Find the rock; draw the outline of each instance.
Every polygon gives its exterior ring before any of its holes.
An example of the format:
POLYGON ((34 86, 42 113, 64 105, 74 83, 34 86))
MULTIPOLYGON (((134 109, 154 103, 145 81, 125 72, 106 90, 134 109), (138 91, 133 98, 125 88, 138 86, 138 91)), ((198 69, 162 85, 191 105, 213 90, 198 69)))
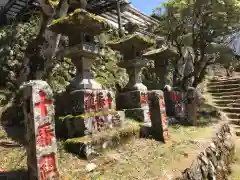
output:
POLYGON ((93 163, 90 163, 86 165, 86 170, 87 172, 91 172, 97 168, 97 165, 93 163))

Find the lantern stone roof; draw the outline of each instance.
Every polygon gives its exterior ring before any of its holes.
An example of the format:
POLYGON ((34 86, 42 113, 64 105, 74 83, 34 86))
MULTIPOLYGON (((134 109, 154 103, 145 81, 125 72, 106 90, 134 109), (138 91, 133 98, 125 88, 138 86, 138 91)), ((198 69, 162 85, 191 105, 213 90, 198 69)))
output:
POLYGON ((88 33, 92 35, 97 35, 101 33, 102 32, 108 31, 111 27, 109 23, 104 20, 104 19, 93 14, 88 12, 88 11, 81 9, 76 9, 74 12, 64 17, 54 20, 53 21, 51 25, 49 26, 50 30, 51 30, 60 34, 62 34, 70 36, 78 34, 81 32, 88 33))
POLYGON ((173 47, 169 47, 169 46, 164 45, 160 48, 149 51, 142 55, 145 57, 149 59, 156 60, 158 60, 160 58, 167 58, 175 56, 178 54, 177 49, 173 47))
POLYGON ((142 51, 154 45, 155 41, 147 36, 145 36, 140 34, 134 33, 136 34, 130 34, 122 38, 118 39, 117 39, 113 41, 108 42, 107 45, 111 47, 113 49, 118 51, 128 53, 126 52, 132 51, 132 47, 139 51, 142 51))

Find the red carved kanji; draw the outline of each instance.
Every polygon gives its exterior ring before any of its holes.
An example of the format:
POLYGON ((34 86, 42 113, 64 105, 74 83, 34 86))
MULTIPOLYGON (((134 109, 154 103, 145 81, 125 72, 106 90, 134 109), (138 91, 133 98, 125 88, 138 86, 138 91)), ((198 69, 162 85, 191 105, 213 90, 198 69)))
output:
POLYGON ((105 105, 105 100, 102 92, 98 92, 100 93, 97 93, 96 102, 98 110, 99 109, 103 109, 105 105))
POLYGON ((37 144, 42 147, 47 146, 49 146, 51 144, 52 140, 54 137, 54 133, 52 129, 50 127, 51 124, 50 123, 46 123, 46 124, 39 126, 37 130, 37 144))
POLYGON ((110 93, 108 93, 107 96, 106 103, 109 107, 109 109, 112 109, 112 98, 110 93))
POLYGON ((141 93, 140 102, 143 106, 143 104, 148 104, 148 99, 146 93, 141 93))
POLYGON ((40 180, 45 180, 49 179, 53 177, 58 177, 58 174, 56 164, 56 158, 54 153, 52 153, 48 155, 42 155, 44 156, 40 157, 39 163, 40 171, 40 180))
POLYGON ((47 104, 52 104, 52 101, 47 99, 46 94, 45 92, 41 91, 39 91, 40 101, 40 102, 35 104, 35 105, 38 109, 39 107, 41 111, 41 116, 46 117, 47 113, 47 104))
POLYGON ((94 109, 95 111, 96 107, 95 102, 95 97, 94 93, 87 93, 85 96, 84 104, 85 108, 85 111, 90 111, 88 110, 94 109))
POLYGON ((159 101, 160 105, 160 106, 161 111, 164 107, 165 109, 165 104, 164 100, 162 96, 160 96, 160 103, 159 101))

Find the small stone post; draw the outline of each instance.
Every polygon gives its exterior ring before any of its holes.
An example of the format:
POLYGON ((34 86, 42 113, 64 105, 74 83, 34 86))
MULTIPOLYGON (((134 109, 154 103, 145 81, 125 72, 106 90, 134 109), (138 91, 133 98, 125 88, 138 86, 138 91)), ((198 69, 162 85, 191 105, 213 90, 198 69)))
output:
POLYGON ((190 87, 189 89, 188 87, 187 96, 187 118, 188 122, 194 125, 195 127, 197 124, 196 114, 197 112, 197 102, 196 93, 196 89, 192 87, 190 87))
POLYGON ((25 118, 26 135, 27 143, 26 149, 27 151, 27 161, 29 177, 29 180, 49 180, 51 179, 58 180, 59 178, 57 159, 57 144, 55 134, 54 110, 53 99, 53 94, 51 89, 49 85, 44 81, 38 80, 30 81, 30 82, 23 86, 23 93, 24 107, 23 107, 25 118))
POLYGON ((151 117, 152 128, 152 132, 155 139, 161 141, 165 142, 165 141, 168 137, 168 125, 166 111, 165 103, 164 98, 164 93, 160 90, 151 90, 153 91, 149 91, 148 95, 149 101, 149 105, 151 117))

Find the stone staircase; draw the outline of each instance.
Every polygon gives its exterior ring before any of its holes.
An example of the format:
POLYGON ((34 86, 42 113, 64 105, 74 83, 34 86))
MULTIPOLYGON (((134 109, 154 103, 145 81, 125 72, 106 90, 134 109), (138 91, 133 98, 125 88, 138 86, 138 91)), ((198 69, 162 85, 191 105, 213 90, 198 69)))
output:
POLYGON ((228 119, 228 120, 236 132, 236 135, 238 132, 236 131, 240 131, 240 76, 238 73, 234 73, 233 77, 228 78, 219 74, 210 79, 207 85, 207 90, 210 95, 211 95, 212 99, 212 104, 224 113, 228 119))

